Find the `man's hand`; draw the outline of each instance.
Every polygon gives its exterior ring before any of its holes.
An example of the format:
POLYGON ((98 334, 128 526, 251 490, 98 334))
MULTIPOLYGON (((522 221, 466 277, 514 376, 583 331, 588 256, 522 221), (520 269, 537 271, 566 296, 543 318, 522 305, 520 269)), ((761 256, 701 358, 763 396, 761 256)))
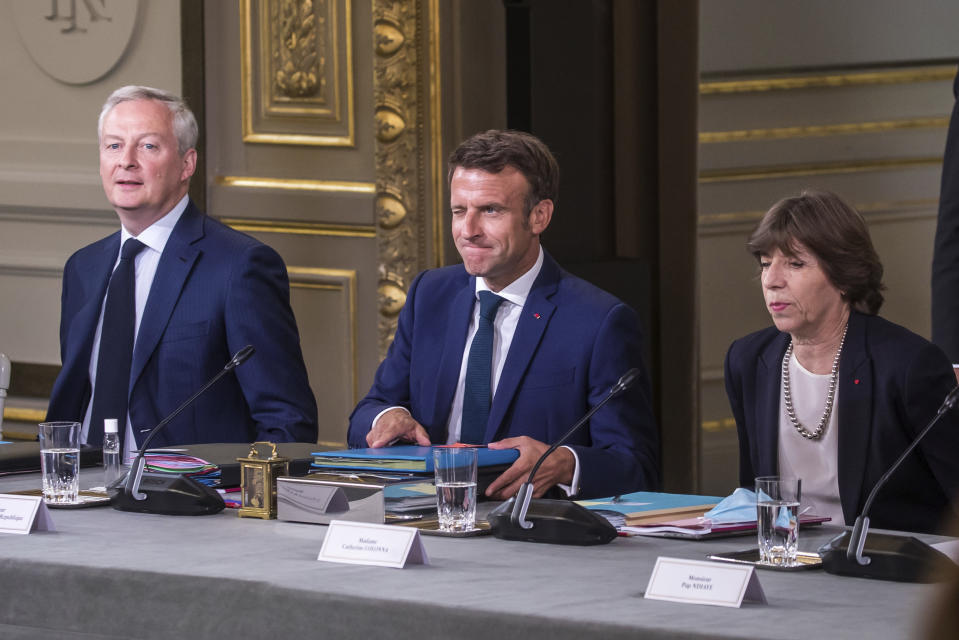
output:
MULTIPOLYGON (((519 488, 526 480, 532 468, 549 447, 544 443, 526 436, 520 436, 489 443, 488 448, 493 449, 516 448, 520 454, 515 463, 489 485, 485 493, 490 498, 506 500, 516 494, 519 488)), ((575 458, 571 451, 561 446, 546 458, 534 478, 534 497, 540 497, 556 483, 571 484, 575 468, 575 458)))
POLYGON ((407 411, 397 408, 382 414, 376 422, 375 427, 366 435, 366 440, 370 448, 386 447, 397 440, 401 440, 429 447, 431 443, 426 431, 407 411))

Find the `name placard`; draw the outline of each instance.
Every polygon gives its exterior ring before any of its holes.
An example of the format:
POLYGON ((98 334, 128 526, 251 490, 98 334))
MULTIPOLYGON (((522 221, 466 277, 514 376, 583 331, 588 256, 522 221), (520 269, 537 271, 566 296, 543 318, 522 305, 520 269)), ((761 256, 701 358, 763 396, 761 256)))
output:
POLYGON ((34 531, 55 531, 51 515, 42 497, 7 494, 0 494, 0 533, 28 534, 34 531))
POLYGON ((334 520, 330 524, 317 559, 321 561, 399 568, 403 568, 408 564, 430 564, 418 530, 416 528, 338 520, 334 520))
POLYGON ((722 565, 710 562, 666 557, 659 557, 654 568, 645 593, 645 598, 697 604, 732 607, 740 607, 744 601, 765 604, 766 598, 755 572, 755 567, 748 565, 722 565))

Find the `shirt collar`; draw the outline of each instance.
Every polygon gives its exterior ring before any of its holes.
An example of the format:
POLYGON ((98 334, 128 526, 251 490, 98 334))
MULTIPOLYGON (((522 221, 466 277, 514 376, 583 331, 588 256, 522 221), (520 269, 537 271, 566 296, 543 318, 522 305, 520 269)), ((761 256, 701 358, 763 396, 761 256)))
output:
MULTIPOLYGON (((544 260, 544 250, 540 245, 537 259, 533 266, 521 276, 495 294, 506 300, 521 307, 523 306, 540 271, 544 260)), ((490 290, 483 277, 476 277, 476 298, 480 291, 490 290)))
MULTIPOLYGON (((140 233, 136 238, 145 245, 158 253, 162 253, 165 246, 175 226, 184 212, 189 201, 189 196, 185 195, 174 207, 173 209, 140 233)), ((120 247, 129 238, 134 237, 121 225, 120 247)))

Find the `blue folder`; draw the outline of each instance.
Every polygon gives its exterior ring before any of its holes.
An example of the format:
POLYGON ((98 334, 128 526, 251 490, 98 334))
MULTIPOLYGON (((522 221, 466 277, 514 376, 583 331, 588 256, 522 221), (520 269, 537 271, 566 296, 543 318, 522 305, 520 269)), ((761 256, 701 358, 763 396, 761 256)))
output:
MULTIPOLYGON (((433 447, 410 445, 400 445, 384 448, 352 449, 348 450, 315 452, 313 467, 327 469, 349 469, 429 473, 433 473, 433 447)), ((484 447, 478 447, 478 468, 512 464, 519 456, 518 450, 514 449, 495 450, 484 447)))

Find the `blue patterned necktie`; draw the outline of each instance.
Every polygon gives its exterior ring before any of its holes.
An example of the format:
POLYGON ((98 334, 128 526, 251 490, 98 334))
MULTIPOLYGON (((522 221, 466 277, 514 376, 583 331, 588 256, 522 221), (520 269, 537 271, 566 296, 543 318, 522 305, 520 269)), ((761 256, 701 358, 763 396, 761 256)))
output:
POLYGON ((104 418, 116 418, 121 426, 120 431, 121 444, 126 430, 125 426, 128 407, 128 391, 134 343, 135 313, 135 257, 146 245, 133 238, 129 238, 122 246, 120 260, 111 277, 104 310, 93 398, 93 405, 87 440, 90 445, 102 446, 104 418))
POLYGON ((465 385, 460 442, 472 444, 483 444, 491 403, 491 386, 492 374, 491 370, 494 328, 493 323, 498 307, 505 300, 489 291, 479 291, 480 311, 477 330, 470 346, 465 377, 465 385))

